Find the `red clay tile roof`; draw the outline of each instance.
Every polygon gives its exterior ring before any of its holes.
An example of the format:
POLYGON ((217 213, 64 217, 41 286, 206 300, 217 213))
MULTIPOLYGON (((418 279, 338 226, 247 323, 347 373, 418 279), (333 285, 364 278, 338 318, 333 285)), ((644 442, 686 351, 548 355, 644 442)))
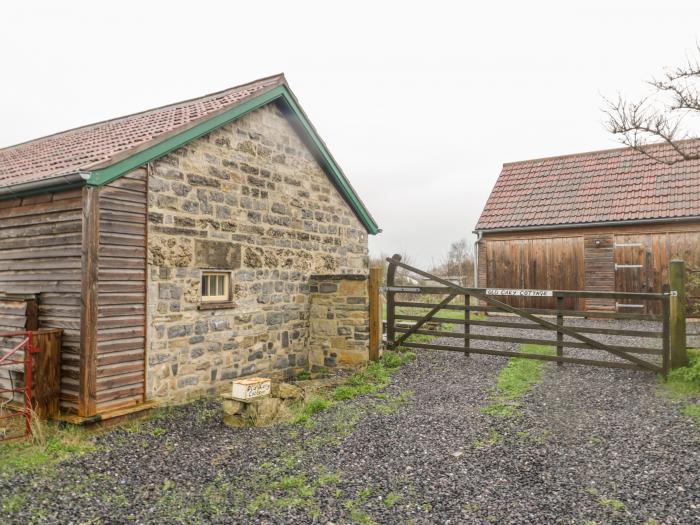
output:
POLYGON ((0 188, 89 170, 98 166, 106 166, 117 157, 123 157, 126 152, 137 151, 160 141, 174 133, 182 131, 204 120, 285 83, 284 75, 275 75, 220 92, 131 115, 74 129, 5 148, 0 149, 0 188))
MULTIPOLYGON (((519 228, 616 221, 675 218, 700 215, 700 161, 683 161, 670 165, 656 161, 630 148, 622 148, 504 164, 502 171, 482 212, 475 230, 486 230, 504 228, 519 228)), ((669 145, 657 145, 652 152, 657 157, 675 159, 675 154, 669 145)), ((685 141, 684 147, 690 149, 700 148, 700 140, 685 141)))

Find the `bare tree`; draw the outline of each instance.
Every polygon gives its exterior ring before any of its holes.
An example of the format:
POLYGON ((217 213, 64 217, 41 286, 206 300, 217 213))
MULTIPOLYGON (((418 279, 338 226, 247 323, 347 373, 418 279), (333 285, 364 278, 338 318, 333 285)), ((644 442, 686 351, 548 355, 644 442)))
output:
POLYGON ((441 263, 433 268, 433 272, 445 277, 456 278, 462 286, 470 286, 474 273, 474 260, 472 246, 470 242, 466 239, 461 239, 452 243, 447 253, 444 257, 441 263))
POLYGON ((681 66, 666 71, 662 78, 647 82, 651 89, 651 94, 636 101, 631 101, 619 94, 616 102, 606 99, 607 129, 618 137, 622 143, 657 161, 670 165, 686 160, 700 160, 700 147, 694 142, 685 141, 698 136, 698 123, 700 123, 700 44, 692 56, 681 66), (662 150, 657 147, 659 143, 671 146, 662 150))

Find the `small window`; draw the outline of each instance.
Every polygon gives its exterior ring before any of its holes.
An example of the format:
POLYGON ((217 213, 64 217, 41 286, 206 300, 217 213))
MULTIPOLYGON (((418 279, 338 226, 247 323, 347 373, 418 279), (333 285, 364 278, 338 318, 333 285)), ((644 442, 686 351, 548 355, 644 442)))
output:
POLYGON ((202 301, 229 301, 229 284, 230 274, 221 272, 206 272, 202 274, 201 287, 201 293, 202 301))

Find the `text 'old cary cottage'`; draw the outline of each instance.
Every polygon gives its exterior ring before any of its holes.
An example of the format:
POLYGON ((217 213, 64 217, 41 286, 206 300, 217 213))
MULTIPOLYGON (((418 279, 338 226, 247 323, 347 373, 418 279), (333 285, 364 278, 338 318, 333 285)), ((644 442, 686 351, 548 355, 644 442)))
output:
POLYGON ((154 400, 180 399, 194 392, 212 391, 230 378, 261 372, 288 374, 314 364, 326 366, 367 359, 367 235, 379 232, 374 221, 292 95, 283 76, 279 75, 196 99, 69 131, 0 150, 0 294, 32 294, 38 301, 40 326, 64 328, 61 364, 61 410, 86 418, 107 415, 154 400), (333 333, 316 334, 314 312, 332 319, 337 308, 343 319, 334 319, 333 333), (320 305, 313 309, 312 298, 319 297, 320 305), (325 344, 309 345, 320 338, 325 344), (332 300, 320 296, 333 292, 332 300))

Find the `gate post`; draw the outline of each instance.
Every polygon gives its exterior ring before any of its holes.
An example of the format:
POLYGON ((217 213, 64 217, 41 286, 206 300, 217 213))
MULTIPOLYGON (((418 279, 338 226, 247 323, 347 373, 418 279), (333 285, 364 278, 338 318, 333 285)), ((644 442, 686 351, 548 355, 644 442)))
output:
MULTIPOLYGON (((396 264, 390 261, 387 271, 386 281, 387 317, 387 348, 394 349, 395 335, 395 293, 389 289, 394 286, 395 282, 396 264)), ((394 254, 392 258, 400 261, 401 259, 400 255, 394 254)))
POLYGON ((381 268, 372 266, 369 270, 369 336, 369 357, 370 361, 378 361, 379 359, 382 330, 380 289, 381 268))
POLYGON ((686 345, 685 292, 685 269, 683 260, 673 259, 669 265, 669 279, 671 292, 670 303, 670 369, 687 366, 688 360, 686 345))

